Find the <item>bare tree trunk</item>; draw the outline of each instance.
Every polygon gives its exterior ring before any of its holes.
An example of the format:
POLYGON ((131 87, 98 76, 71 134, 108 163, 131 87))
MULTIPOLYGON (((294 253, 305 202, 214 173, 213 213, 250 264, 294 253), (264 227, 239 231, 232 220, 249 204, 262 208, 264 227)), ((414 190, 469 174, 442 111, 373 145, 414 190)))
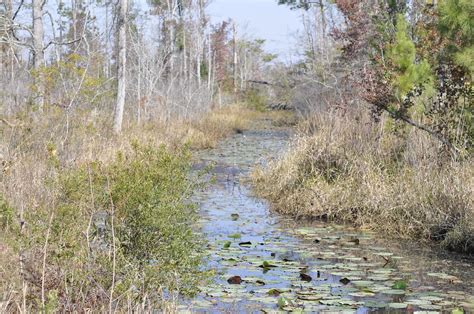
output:
POLYGON ((208 40, 208 83, 208 90, 211 90, 212 78, 212 57, 211 40, 211 36, 209 33, 208 40))
POLYGON ((233 46, 233 89, 234 93, 237 93, 237 42, 236 35, 237 37, 236 30, 236 24, 234 20, 233 25, 233 42, 232 40, 233 46))
POLYGON ((127 57, 126 54, 126 36, 127 18, 127 14, 128 0, 120 0, 119 16, 118 21, 118 51, 117 74, 117 78, 118 82, 117 87, 117 94, 113 129, 116 134, 120 133, 122 129, 123 116, 125 100, 126 74, 127 57))
POLYGON ((186 33, 184 28, 183 26, 182 35, 182 44, 183 46, 182 50, 183 60, 183 74, 182 72, 183 78, 185 78, 187 77, 188 70, 187 59, 187 48, 186 37, 186 33))
POLYGON ((199 18, 198 22, 197 35, 196 33, 197 38, 196 59, 196 72, 198 87, 202 86, 201 85, 201 75, 202 77, 201 68, 202 59, 201 56, 203 55, 205 40, 204 28, 205 23, 204 6, 203 0, 199 0, 198 5, 199 18))
MULTIPOLYGON (((196 70, 197 82, 199 88, 201 85, 201 54, 200 50, 198 50, 196 60, 196 70)), ((201 47, 200 44, 199 47, 201 47)))
MULTIPOLYGON (((105 2, 105 38, 105 48, 106 54, 109 54, 109 41, 110 37, 109 32, 109 1, 107 0, 105 2)), ((110 76, 110 58, 106 58, 105 67, 105 75, 108 79, 110 76)))
POLYGON ((245 90, 246 86, 246 82, 248 78, 247 67, 247 54, 244 50, 243 54, 244 58, 243 63, 241 66, 241 90, 245 90))
MULTIPOLYGON (((32 9, 33 31, 32 37, 33 45, 33 70, 39 70, 44 63, 44 47, 43 10, 43 5, 46 3, 42 0, 32 0, 32 9)), ((35 78, 34 84, 36 88, 36 94, 34 98, 34 102, 41 110, 44 105, 44 85, 43 78, 41 73, 36 73, 35 78)))
POLYGON ((325 12, 323 0, 319 0, 319 7, 321 18, 322 33, 323 41, 325 40, 326 36, 326 32, 327 24, 325 14, 325 12))
POLYGON ((141 94, 141 81, 142 73, 141 68, 142 70, 141 60, 138 60, 138 64, 137 83, 137 106, 138 104, 137 113, 137 124, 140 125, 141 121, 141 113, 143 102, 141 94))
POLYGON ((165 25, 168 32, 168 41, 167 43, 169 51, 169 77, 172 77, 174 73, 175 61, 175 52, 176 30, 175 12, 176 8, 176 0, 168 0, 167 3, 168 10, 165 25))

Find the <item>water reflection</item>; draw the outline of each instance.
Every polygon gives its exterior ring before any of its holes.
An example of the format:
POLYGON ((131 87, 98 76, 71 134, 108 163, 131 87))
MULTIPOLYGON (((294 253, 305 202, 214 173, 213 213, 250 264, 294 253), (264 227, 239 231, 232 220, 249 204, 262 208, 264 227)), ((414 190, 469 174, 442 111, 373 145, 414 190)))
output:
POLYGON ((183 304, 181 309, 191 308, 198 312, 271 312, 281 308, 285 310, 311 312, 338 311, 363 313, 390 309, 394 311, 413 311, 420 310, 441 311, 464 307, 473 310, 473 281, 472 260, 443 256, 432 250, 404 241, 390 241, 378 239, 376 234, 360 231, 347 226, 333 225, 319 222, 297 221, 272 213, 265 202, 253 196, 245 180, 252 166, 279 155, 287 148, 290 137, 287 130, 270 129, 245 132, 224 141, 215 149, 199 153, 196 168, 201 168, 207 164, 214 163, 215 184, 194 196, 199 205, 202 217, 199 223, 200 229, 209 242, 207 267, 217 270, 214 284, 201 287, 202 292, 198 297, 183 304))

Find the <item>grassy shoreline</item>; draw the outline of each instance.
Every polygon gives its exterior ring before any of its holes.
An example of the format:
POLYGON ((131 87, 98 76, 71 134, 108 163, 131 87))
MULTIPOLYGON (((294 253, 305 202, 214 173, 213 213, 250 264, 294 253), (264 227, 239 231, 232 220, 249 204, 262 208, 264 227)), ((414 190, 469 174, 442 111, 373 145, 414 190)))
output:
POLYGON ((152 121, 138 125, 128 122, 120 137, 113 135, 103 115, 94 115, 90 112, 75 112, 73 117, 67 117, 64 112, 54 110, 35 117, 27 114, 8 118, 10 125, 1 124, 0 129, 6 154, 2 157, 0 207, 0 293, 0 311, 56 311, 104 310, 108 308, 144 311, 160 308, 172 311, 175 306, 172 295, 176 293, 193 294, 198 282, 205 279, 206 274, 199 271, 201 244, 192 231, 191 225, 197 209, 186 201, 198 183, 189 178, 191 151, 214 147, 218 141, 234 133, 250 127, 255 120, 270 115, 247 108, 245 105, 231 105, 210 112, 195 120, 175 120, 162 123, 152 121))
POLYGON ((298 218, 316 218, 345 223, 379 232, 382 237, 410 239, 427 243, 440 244, 442 248, 466 254, 474 254, 474 199, 472 191, 474 184, 474 170, 470 159, 446 162, 437 150, 437 143, 418 130, 407 130, 403 138, 388 131, 366 118, 365 123, 355 123, 349 119, 331 116, 324 116, 312 122, 314 131, 301 131, 293 146, 285 156, 254 172, 253 181, 257 195, 268 199, 276 211, 298 218))

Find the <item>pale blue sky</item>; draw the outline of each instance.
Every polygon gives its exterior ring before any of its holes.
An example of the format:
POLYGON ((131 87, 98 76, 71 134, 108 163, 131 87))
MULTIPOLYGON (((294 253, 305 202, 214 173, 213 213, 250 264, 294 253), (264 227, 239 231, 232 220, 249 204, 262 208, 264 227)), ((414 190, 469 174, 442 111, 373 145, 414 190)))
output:
POLYGON ((294 34, 301 28, 300 11, 292 11, 288 7, 277 5, 277 0, 213 0, 207 9, 213 23, 231 18, 239 25, 238 31, 246 34, 254 38, 266 39, 266 50, 270 52, 279 54, 280 58, 284 60, 289 58, 295 49, 295 43, 294 34))

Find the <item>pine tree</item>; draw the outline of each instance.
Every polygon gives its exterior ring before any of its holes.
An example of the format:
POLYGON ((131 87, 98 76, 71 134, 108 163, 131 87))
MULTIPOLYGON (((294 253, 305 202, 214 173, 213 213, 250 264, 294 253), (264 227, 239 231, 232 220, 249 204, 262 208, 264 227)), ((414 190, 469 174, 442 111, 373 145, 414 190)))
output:
POLYGON ((395 42, 389 52, 390 59, 395 69, 395 77, 393 83, 398 98, 404 98, 410 91, 416 87, 422 87, 424 88, 433 83, 433 77, 430 65, 426 60, 417 61, 416 54, 416 49, 415 45, 408 34, 408 28, 404 15, 400 14, 397 16, 396 33, 395 42))
POLYGON ((445 0, 440 3, 439 9, 440 23, 439 23, 441 32, 450 40, 448 47, 448 52, 452 57, 455 63, 465 68, 471 76, 471 81, 474 73, 474 1, 470 0, 445 0))

